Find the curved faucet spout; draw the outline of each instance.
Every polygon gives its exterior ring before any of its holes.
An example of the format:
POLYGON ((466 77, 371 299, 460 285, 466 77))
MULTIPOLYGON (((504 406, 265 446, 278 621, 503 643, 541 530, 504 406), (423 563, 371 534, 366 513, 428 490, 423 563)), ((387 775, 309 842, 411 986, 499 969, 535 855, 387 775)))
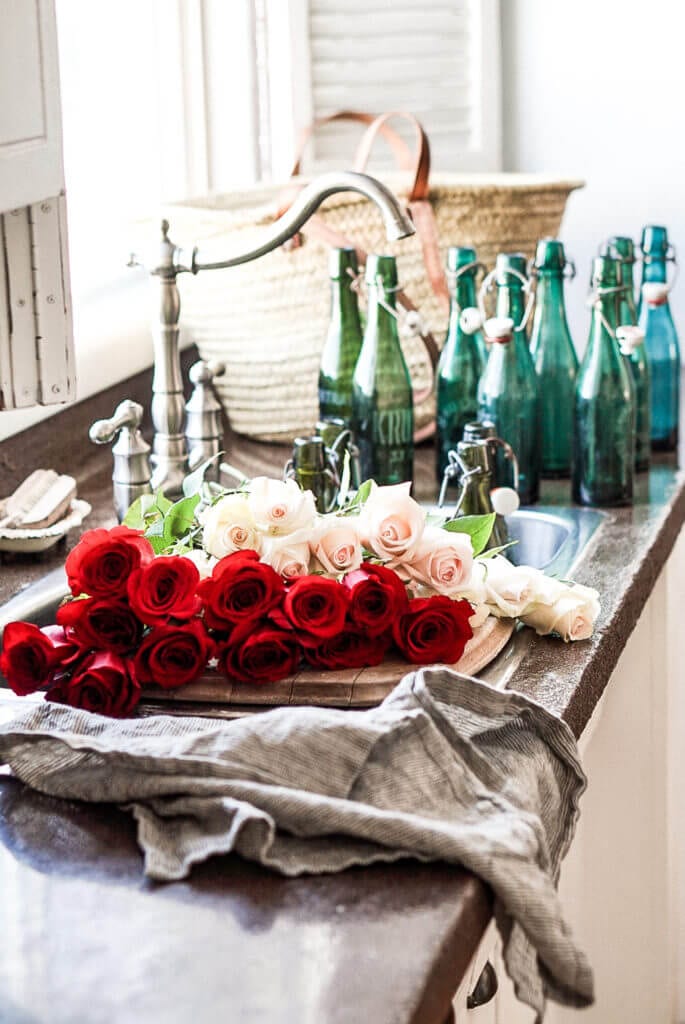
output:
MULTIPOLYGON (((180 296, 176 280, 179 273, 226 268, 252 261, 266 254, 292 237, 314 213, 326 198, 339 192, 351 191, 363 194, 377 205, 383 217, 388 238, 394 240, 413 234, 414 226, 394 195, 378 181, 365 174, 348 171, 327 173, 315 179, 300 192, 288 211, 275 221, 259 246, 249 251, 218 261, 203 258, 196 248, 186 254, 168 238, 169 222, 163 221, 161 245, 148 268, 150 273, 159 279, 160 295, 159 320, 154 333, 154 362, 152 418, 155 431, 152 458, 154 470, 151 484, 154 490, 161 488, 168 498, 180 497, 184 478, 188 471, 188 445, 184 434, 185 410, 179 351, 180 296)), ((129 265, 135 265, 140 261, 133 255, 129 265)))
POLYGON ((414 226, 394 195, 381 183, 369 175, 350 171, 326 173, 318 177, 302 189, 288 211, 275 221, 271 229, 259 246, 247 252, 230 257, 226 260, 214 261, 203 259, 197 249, 193 250, 190 260, 186 259, 182 251, 177 250, 175 266, 177 271, 188 270, 194 273, 205 270, 226 268, 255 260, 287 241, 303 226, 326 198, 340 192, 353 191, 365 195, 377 205, 383 217, 388 240, 395 240, 414 234, 414 226))

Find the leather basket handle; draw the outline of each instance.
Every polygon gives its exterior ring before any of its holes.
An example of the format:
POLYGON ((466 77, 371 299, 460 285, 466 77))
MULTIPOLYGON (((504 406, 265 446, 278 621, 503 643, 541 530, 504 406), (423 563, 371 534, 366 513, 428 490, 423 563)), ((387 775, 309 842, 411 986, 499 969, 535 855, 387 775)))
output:
MULTIPOLYGON (((340 110, 330 115, 317 118, 302 131, 297 146, 294 163, 289 176, 296 177, 301 173, 301 162, 306 148, 311 138, 319 128, 331 123, 343 121, 356 123, 370 127, 378 120, 378 116, 367 112, 344 110, 340 110)), ((374 138, 379 130, 390 146, 398 166, 405 170, 410 171, 414 163, 414 157, 403 138, 390 127, 382 123, 374 133, 374 138)))
POLYGON ((429 201, 430 147, 425 131, 415 116, 405 110, 380 114, 367 129, 359 145, 355 160, 355 170, 361 171, 365 169, 374 143, 379 133, 387 129, 387 122, 392 119, 401 119, 408 122, 414 130, 415 146, 411 186, 408 199, 408 208, 421 243, 424 265, 433 291, 445 309, 449 309, 449 292, 439 248, 439 239, 433 211, 429 201))
MULTIPOLYGON (((382 114, 373 120, 362 137, 355 156, 354 170, 361 172, 365 171, 374 144, 379 133, 385 135, 388 129, 388 122, 392 119, 401 119, 407 121, 413 127, 415 138, 415 149, 411 161, 410 168, 403 166, 398 160, 398 165, 403 169, 412 169, 412 183, 408 198, 410 203, 427 199, 429 192, 430 158, 430 147, 428 138, 422 126, 415 116, 406 111, 395 111, 382 114)), ((402 138, 395 132, 391 132, 395 139, 402 138)))

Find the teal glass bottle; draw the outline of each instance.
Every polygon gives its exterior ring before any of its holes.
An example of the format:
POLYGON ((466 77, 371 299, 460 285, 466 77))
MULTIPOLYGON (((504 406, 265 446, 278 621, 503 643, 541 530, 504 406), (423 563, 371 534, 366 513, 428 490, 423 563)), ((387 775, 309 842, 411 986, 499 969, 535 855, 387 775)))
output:
MULTIPOLYGON (((636 414, 635 447, 635 469, 639 472, 649 469, 651 446, 651 391, 649 366, 645 345, 639 344, 623 355, 630 370, 636 414)), ((624 236, 613 236, 606 244, 602 254, 613 256, 620 261, 620 283, 623 289, 619 292, 618 307, 618 325, 637 326, 638 321, 634 293, 633 269, 635 261, 634 244, 631 238, 624 236)))
MULTIPOLYGON (((479 385, 479 419, 493 421, 498 436, 510 444, 517 456, 519 467, 519 494, 522 504, 531 504, 538 500, 541 458, 541 412, 537 376, 528 345, 525 327, 526 297, 521 276, 525 279, 527 262, 523 254, 498 254, 494 273, 497 289, 497 317, 502 318, 510 317, 513 322, 511 334, 493 339, 486 366, 479 385)), ((498 486, 514 486, 511 464, 499 450, 496 465, 496 482, 498 486)))
POLYGON ((592 287, 597 299, 593 309, 588 345, 578 373, 576 389, 574 447, 572 482, 573 499, 578 504, 594 506, 617 506, 631 504, 633 494, 635 413, 629 371, 613 335, 617 326, 620 262, 610 257, 600 256, 593 261, 592 287))
POLYGON ((573 267, 566 259, 562 242, 555 239, 542 239, 537 246, 534 265, 537 278, 536 305, 531 336, 530 347, 539 383, 542 423, 542 475, 546 477, 562 477, 570 475, 572 454, 575 386, 578 367, 578 360, 569 331, 564 300, 564 277, 567 267, 573 267))
POLYGON ((330 253, 331 309, 328 331, 321 357, 318 385, 319 419, 341 419, 349 428, 352 418, 352 383, 354 371, 362 346, 362 331, 357 294, 353 286, 358 273, 357 255, 353 248, 333 248, 330 253))
POLYGON ((642 289, 645 283, 667 283, 667 261, 674 261, 674 254, 668 240, 667 228, 660 225, 647 225, 642 230, 640 247, 641 265, 641 273, 637 301, 637 307, 638 321, 642 312, 642 289))
POLYGON ((475 249, 468 247, 449 247, 447 260, 448 278, 452 283, 452 290, 448 331, 436 372, 436 404, 437 408, 436 451, 436 470, 438 482, 441 482, 448 462, 447 453, 461 441, 465 424, 477 418, 478 404, 478 383, 484 367, 478 337, 484 350, 485 346, 482 332, 471 333, 465 329, 461 316, 463 310, 476 307, 476 277, 477 269, 475 249))
POLYGON ((353 377, 353 429, 360 453, 362 479, 372 478, 381 486, 412 480, 413 474, 413 399, 410 375, 400 346, 395 309, 395 295, 397 288, 397 270, 394 256, 369 255, 365 276, 368 292, 367 320, 362 347, 353 377))
POLYGON ((643 266, 639 323, 645 334, 645 344, 651 378, 651 445, 654 450, 675 451, 678 444, 681 366, 679 341, 668 300, 667 263, 675 260, 672 247, 668 243, 666 228, 648 225, 642 232, 642 252, 643 266))

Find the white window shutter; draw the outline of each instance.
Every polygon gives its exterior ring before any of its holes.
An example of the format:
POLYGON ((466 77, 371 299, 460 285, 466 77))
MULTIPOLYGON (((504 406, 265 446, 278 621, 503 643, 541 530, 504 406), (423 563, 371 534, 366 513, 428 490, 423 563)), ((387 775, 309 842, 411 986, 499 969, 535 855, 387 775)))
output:
POLYGON ((54 0, 2 0, 0 9, 0 247, 0 410, 67 401, 74 393, 74 368, 63 176, 57 42, 54 0))
MULTIPOLYGON (((499 0, 434 0, 429 4, 415 0, 313 0, 289 0, 301 25, 305 21, 308 40, 309 103, 296 117, 298 129, 310 116, 319 117, 342 108, 376 112, 405 109, 419 117, 431 141, 433 167, 439 171, 495 171, 501 168, 499 0)), ((349 165, 358 129, 337 125, 322 130, 313 144, 314 169, 349 165)), ((388 165, 388 154, 379 143, 371 168, 388 165)))

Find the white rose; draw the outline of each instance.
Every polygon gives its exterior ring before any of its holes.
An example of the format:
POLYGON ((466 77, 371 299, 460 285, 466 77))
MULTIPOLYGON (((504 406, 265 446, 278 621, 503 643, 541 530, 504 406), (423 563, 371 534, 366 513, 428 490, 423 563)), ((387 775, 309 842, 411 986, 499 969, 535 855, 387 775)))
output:
POLYGON ((310 548, 305 529, 295 534, 282 537, 270 537, 265 542, 261 561, 267 563, 280 575, 287 580, 294 579, 308 574, 310 563, 310 548))
POLYGON ((462 592, 469 587, 473 565, 473 552, 471 540, 467 534, 447 531, 435 526, 425 527, 422 535, 409 559, 403 561, 399 571, 408 578, 430 587, 439 594, 451 596, 462 592))
POLYGON ((311 550, 325 572, 336 576, 358 569, 362 562, 362 550, 356 522, 352 519, 338 517, 320 521, 310 541, 311 550))
POLYGON ((535 603, 551 604, 561 592, 558 588, 562 585, 546 576, 539 570, 524 566, 515 566, 501 555, 478 562, 482 576, 485 594, 484 598, 491 607, 494 614, 500 617, 518 617, 530 606, 535 603))
POLYGON ((232 494, 222 498, 203 514, 203 545, 210 554, 220 558, 239 550, 253 549, 260 552, 262 542, 251 510, 245 497, 239 494, 232 494))
POLYGON ((300 529, 312 526, 316 515, 314 494, 310 491, 303 491, 294 480, 280 481, 264 477, 256 477, 251 481, 248 502, 251 511, 258 528, 272 535, 279 536, 290 534, 300 529))
POLYGON ((183 554, 182 557, 186 558, 196 566, 199 572, 201 579, 205 579, 211 575, 213 569, 217 562, 217 558, 210 556, 204 551, 200 549, 194 549, 183 554))
POLYGON ((425 525, 425 515, 420 505, 410 497, 410 482, 390 486, 374 487, 362 510, 359 519, 359 531, 364 544, 380 558, 389 562, 391 567, 407 561, 411 558, 424 531, 425 525))
POLYGON ((481 604, 473 605, 472 603, 473 613, 469 619, 469 623, 472 629, 475 630, 484 624, 490 615, 490 607, 486 604, 481 604))
POLYGON ((546 635, 553 632, 559 634, 564 641, 583 640, 591 637, 595 623, 600 611, 599 593, 594 589, 577 584, 570 586, 562 585, 563 591, 552 604, 534 604, 521 617, 523 622, 535 629, 537 635, 546 635))

